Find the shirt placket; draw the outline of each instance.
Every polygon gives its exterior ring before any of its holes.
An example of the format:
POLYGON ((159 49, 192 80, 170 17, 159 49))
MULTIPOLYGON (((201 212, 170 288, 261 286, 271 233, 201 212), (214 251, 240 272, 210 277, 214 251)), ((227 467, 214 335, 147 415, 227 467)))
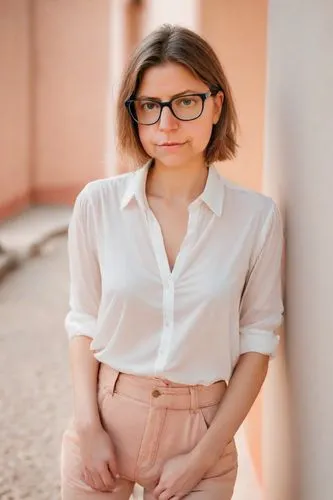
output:
POLYGON ((175 281, 186 258, 187 251, 193 239, 198 220, 199 212, 199 205, 192 205, 189 210, 189 214, 188 229, 178 255, 172 273, 170 269, 160 226, 154 215, 150 210, 147 214, 147 218, 152 244, 160 273, 163 287, 163 325, 157 358, 155 364, 155 372, 160 373, 165 369, 172 339, 172 335, 174 330, 175 288, 175 281))
POLYGON ((174 329, 174 307, 175 291, 174 282, 172 276, 170 275, 166 283, 163 283, 163 328, 157 357, 155 367, 155 371, 159 372, 163 371, 165 367, 167 362, 167 358, 170 351, 170 344, 172 337, 174 329))

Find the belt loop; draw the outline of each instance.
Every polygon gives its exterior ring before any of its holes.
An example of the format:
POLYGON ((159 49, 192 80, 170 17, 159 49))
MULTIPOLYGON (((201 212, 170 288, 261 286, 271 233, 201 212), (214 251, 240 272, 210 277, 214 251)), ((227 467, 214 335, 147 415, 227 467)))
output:
POLYGON ((113 374, 112 381, 110 385, 110 388, 112 396, 113 396, 114 393, 116 388, 116 385, 120 375, 120 372, 116 370, 113 370, 113 374))
POLYGON ((197 387, 191 386, 190 387, 190 410, 193 411, 197 411, 199 407, 198 396, 198 391, 197 387))

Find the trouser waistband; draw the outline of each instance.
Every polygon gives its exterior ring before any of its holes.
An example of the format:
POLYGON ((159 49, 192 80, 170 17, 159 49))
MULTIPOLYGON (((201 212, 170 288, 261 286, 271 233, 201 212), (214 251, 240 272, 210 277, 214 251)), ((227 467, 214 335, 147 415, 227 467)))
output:
POLYGON ((103 363, 101 363, 99 373, 99 383, 101 390, 112 394, 117 393, 152 406, 157 407, 184 410, 188 409, 193 410, 200 408, 216 405, 221 401, 226 389, 226 381, 220 381, 208 386, 200 385, 193 386, 178 384, 151 377, 144 377, 122 373, 103 363))

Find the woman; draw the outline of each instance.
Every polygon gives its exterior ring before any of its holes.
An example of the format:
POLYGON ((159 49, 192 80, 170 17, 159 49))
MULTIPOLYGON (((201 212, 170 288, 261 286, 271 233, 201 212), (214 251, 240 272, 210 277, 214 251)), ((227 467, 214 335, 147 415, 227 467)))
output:
POLYGON ((184 497, 199 500, 226 500, 232 497, 237 471, 237 453, 233 437, 256 399, 265 378, 269 362, 279 342, 275 331, 282 321, 280 268, 282 244, 282 228, 279 213, 273 201, 264 195, 234 186, 217 173, 212 162, 234 158, 236 150, 236 115, 229 84, 218 60, 210 46, 191 30, 164 25, 145 39, 132 57, 122 82, 118 107, 118 137, 121 150, 140 167, 130 173, 89 183, 77 197, 69 231, 69 249, 71 280, 70 310, 66 318, 66 326, 70 339, 70 357, 74 390, 74 419, 64 434, 62 456, 62 500, 124 500, 130 498, 135 481, 145 487, 145 500, 178 500, 184 497))

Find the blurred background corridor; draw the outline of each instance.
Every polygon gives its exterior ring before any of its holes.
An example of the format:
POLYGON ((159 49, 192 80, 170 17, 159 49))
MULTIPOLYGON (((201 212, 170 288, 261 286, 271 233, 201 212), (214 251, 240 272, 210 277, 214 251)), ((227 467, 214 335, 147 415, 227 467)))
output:
POLYGON ((333 317, 330 313, 333 294, 333 234, 331 216, 333 212, 332 125, 333 97, 333 2, 329 0, 143 0, 0 0, 0 440, 0 500, 57 500, 59 496, 59 455, 61 435, 69 417, 71 400, 66 338, 63 322, 68 305, 68 276, 66 246, 66 234, 74 198, 88 181, 130 170, 118 157, 115 142, 115 99, 122 70, 131 51, 148 32, 166 22, 187 26, 204 36, 217 52, 233 89, 241 126, 239 155, 236 160, 217 165, 221 174, 242 185, 268 194, 278 203, 285 220, 286 250, 285 283, 286 318, 279 352, 271 367, 261 394, 237 436, 241 464, 234 500, 333 500, 330 459, 333 453, 333 381, 330 358, 333 347, 333 317))

